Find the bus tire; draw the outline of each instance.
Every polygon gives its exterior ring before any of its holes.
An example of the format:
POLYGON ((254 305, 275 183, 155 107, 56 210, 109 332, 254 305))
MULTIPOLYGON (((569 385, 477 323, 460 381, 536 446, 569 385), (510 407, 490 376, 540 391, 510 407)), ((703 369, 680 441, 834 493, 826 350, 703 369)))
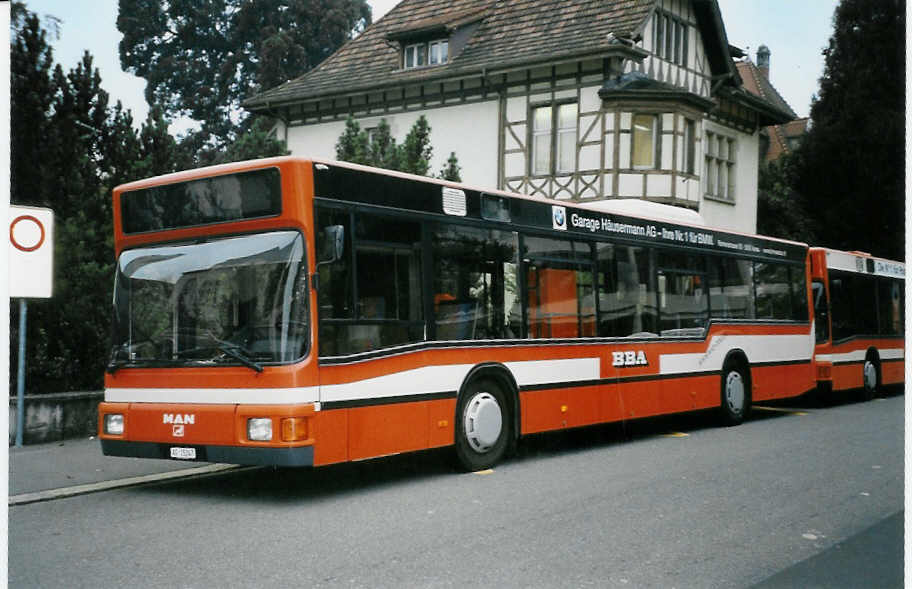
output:
POLYGON ((507 396, 498 382, 489 378, 480 378, 470 381, 459 397, 456 408, 455 431, 455 451, 459 466, 467 471, 473 472, 490 468, 504 456, 510 446, 513 436, 512 416, 507 396))
POLYGON ((749 372, 742 362, 735 360, 726 362, 722 372, 721 385, 721 413, 722 423, 727 426, 733 426, 741 424, 749 413, 751 401, 749 372))
POLYGON ((864 401, 870 401, 876 396, 880 388, 881 381, 879 360, 876 353, 872 350, 867 353, 863 366, 863 385, 860 398, 864 401))

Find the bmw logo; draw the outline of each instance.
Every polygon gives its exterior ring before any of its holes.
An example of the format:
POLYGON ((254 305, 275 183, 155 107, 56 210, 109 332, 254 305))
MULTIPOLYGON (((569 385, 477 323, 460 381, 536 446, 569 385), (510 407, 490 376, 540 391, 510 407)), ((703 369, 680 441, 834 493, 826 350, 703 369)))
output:
POLYGON ((553 228, 555 229, 566 230, 567 226, 566 214, 566 210, 564 206, 552 205, 552 212, 553 228))

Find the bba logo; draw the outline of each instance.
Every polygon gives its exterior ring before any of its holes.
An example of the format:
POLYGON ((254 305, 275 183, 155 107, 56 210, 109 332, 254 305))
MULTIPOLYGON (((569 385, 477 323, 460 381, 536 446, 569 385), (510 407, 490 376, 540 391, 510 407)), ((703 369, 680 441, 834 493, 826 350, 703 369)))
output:
POLYGON ((646 366, 648 366, 648 362, 645 354, 643 350, 635 351, 618 351, 612 352, 613 367, 646 366))
POLYGON ((565 230, 567 229, 567 224, 566 209, 564 206, 552 205, 552 215, 553 227, 554 229, 565 230))

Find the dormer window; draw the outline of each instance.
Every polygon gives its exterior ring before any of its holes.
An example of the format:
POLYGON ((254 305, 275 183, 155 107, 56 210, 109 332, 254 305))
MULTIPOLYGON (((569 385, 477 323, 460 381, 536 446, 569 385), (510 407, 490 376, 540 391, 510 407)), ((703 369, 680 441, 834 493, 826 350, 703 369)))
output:
POLYGON ((447 39, 440 39, 425 43, 410 44, 404 46, 403 55, 403 65, 404 69, 409 69, 431 65, 438 65, 447 63, 448 59, 448 46, 449 44, 447 39))

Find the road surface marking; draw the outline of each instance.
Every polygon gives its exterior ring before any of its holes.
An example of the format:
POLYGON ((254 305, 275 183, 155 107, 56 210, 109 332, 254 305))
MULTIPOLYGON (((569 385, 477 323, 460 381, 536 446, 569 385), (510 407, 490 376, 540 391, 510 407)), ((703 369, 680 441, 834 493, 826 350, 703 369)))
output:
MULTIPOLYGON (((70 497, 113 489, 140 485, 169 480, 214 474, 242 468, 237 465, 221 464, 213 464, 205 466, 163 473, 131 477, 127 478, 73 486, 15 495, 9 497, 9 506, 21 505, 70 497)), ((259 467, 246 467, 244 470, 259 467)))
POLYGON ((805 416, 809 414, 804 411, 800 411, 792 409, 763 406, 756 406, 756 404, 753 409, 757 410, 783 413, 791 415, 800 416, 805 416))

